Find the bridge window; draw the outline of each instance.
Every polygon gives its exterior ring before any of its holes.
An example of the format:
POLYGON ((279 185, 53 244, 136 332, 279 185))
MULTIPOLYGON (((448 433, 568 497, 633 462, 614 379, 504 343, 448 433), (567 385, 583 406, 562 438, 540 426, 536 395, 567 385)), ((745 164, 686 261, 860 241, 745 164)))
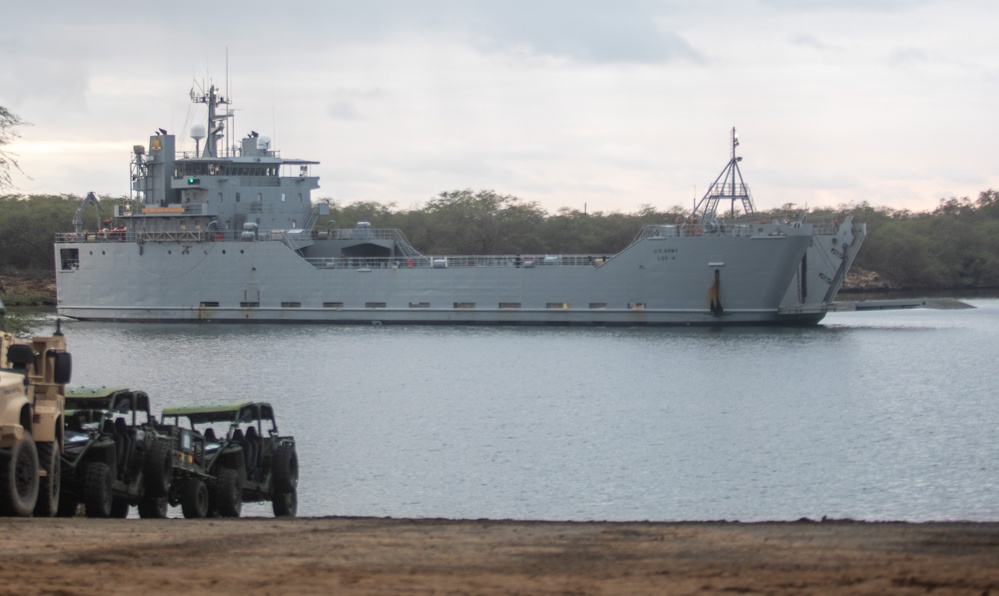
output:
POLYGON ((61 269, 64 271, 74 270, 79 268, 79 249, 72 248, 74 249, 60 249, 60 255, 61 269))

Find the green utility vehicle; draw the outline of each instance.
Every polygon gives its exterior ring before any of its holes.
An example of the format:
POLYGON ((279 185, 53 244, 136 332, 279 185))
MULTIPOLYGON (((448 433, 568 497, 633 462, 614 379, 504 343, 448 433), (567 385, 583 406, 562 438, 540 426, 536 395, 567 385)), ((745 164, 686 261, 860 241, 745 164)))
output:
POLYGON ((173 434, 176 455, 169 501, 173 504, 180 502, 186 518, 210 516, 239 517, 243 502, 271 501, 275 516, 295 516, 297 511, 298 458, 293 437, 279 435, 272 405, 262 402, 248 401, 223 405, 169 407, 163 410, 161 431, 173 434))
POLYGON ((130 506, 136 505, 142 518, 161 518, 166 516, 170 486, 172 481, 174 457, 169 436, 161 436, 155 429, 155 421, 150 412, 149 397, 145 392, 121 388, 76 388, 67 389, 65 404, 65 444, 62 465, 62 494, 59 504, 59 516, 75 515, 78 503, 83 503, 87 517, 104 518, 127 518, 130 506))

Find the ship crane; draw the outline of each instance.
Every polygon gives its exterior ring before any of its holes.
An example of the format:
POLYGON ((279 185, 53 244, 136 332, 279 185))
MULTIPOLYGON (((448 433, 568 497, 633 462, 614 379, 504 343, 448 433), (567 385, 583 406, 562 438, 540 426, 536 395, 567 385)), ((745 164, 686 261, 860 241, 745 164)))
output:
POLYGON ((73 222, 75 233, 78 238, 82 237, 82 215, 83 211, 88 205, 93 204, 97 210, 97 223, 96 230, 100 232, 104 219, 103 212, 98 198, 94 192, 89 192, 78 208, 73 218, 73 222))

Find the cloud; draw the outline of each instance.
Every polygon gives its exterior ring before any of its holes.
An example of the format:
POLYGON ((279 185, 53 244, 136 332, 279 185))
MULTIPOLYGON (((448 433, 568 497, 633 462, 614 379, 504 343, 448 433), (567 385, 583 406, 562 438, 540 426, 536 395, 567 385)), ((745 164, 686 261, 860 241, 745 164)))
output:
POLYGON ((913 10, 928 4, 932 4, 934 0, 757 0, 762 4, 785 11, 809 12, 824 11, 822 12, 883 13, 903 12, 913 10))
POLYGON ((919 48, 897 48, 891 51, 889 58, 889 65, 894 68, 903 68, 916 65, 925 64, 930 61, 930 54, 926 50, 919 48))
POLYGON ((680 35, 661 24, 665 17, 645 2, 581 2, 565 3, 513 1, 489 6, 478 15, 481 28, 479 42, 485 48, 507 48, 521 44, 540 54, 570 58, 578 61, 600 63, 657 63, 681 60, 704 62, 704 56, 680 35))
POLYGON ((406 35, 440 40, 448 38, 472 45, 484 52, 526 52, 592 63, 658 63, 679 60, 703 62, 704 56, 678 33, 667 26, 672 9, 670 3, 641 0, 622 0, 612 3, 595 0, 558 1, 508 0, 503 1, 427 0, 417 3, 398 0, 372 0, 364 3, 305 3, 310 9, 279 11, 272 22, 278 28, 305 27, 318 35, 320 28, 328 39, 354 42, 379 40, 406 35), (306 23, 301 20, 301 14, 312 15, 306 23))
POLYGON ((79 61, 70 56, 56 56, 33 52, 30 47, 19 47, 15 49, 8 45, 3 50, 3 54, 19 56, 17 60, 6 61, 4 68, 0 69, 0 87, 3 91, 4 100, 19 103, 38 101, 63 108, 70 107, 78 109, 84 108, 89 81, 89 69, 84 61, 79 61))
POLYGON ((5 28, 0 37, 0 103, 32 123, 20 163, 34 179, 32 189, 120 194, 131 147, 159 125, 183 136, 204 114, 186 97, 192 79, 227 83, 238 112, 233 132, 265 131, 284 154, 321 161, 322 195, 408 204, 451 188, 492 188, 555 208, 566 206, 611 210, 647 203, 689 204, 692 187, 705 188, 725 162, 729 127, 745 132, 746 173, 762 204, 819 203, 821 199, 882 201, 936 195, 937 188, 967 196, 997 184, 988 149, 999 120, 996 109, 999 51, 992 31, 999 9, 987 3, 934 0, 604 0, 420 0, 289 0, 279 6, 262 0, 178 0, 164 5, 105 0, 97 6, 66 0, 5 6, 5 28))
POLYGON ((361 118, 360 112, 353 101, 341 98, 333 100, 328 107, 326 111, 327 115, 333 119, 338 120, 357 120, 361 118))
POLYGON ((790 37, 789 42, 793 45, 806 47, 821 51, 838 51, 842 49, 841 46, 829 44, 812 35, 803 34, 790 37))
POLYGON ((703 63, 704 55, 668 24, 683 4, 642 0, 622 0, 612 3, 596 0, 557 1, 509 0, 502 1, 428 0, 417 3, 399 0, 370 0, 366 2, 291 1, 276 9, 273 4, 250 0, 238 3, 219 0, 212 9, 226 17, 210 20, 210 31, 192 24, 203 4, 190 0, 178 0, 169 6, 145 5, 140 12, 127 2, 108 0, 98 9, 72 2, 60 2, 58 10, 44 10, 38 6, 17 6, 6 12, 5 20, 29 23, 22 31, 11 34, 28 46, 42 23, 65 34, 49 35, 50 46, 35 49, 52 57, 71 57, 82 52, 91 56, 160 47, 155 40, 169 37, 174 48, 204 46, 214 40, 219 46, 257 44, 276 55, 347 42, 376 42, 404 35, 436 39, 449 38, 467 43, 485 52, 512 52, 521 51, 591 63, 661 63, 680 60, 703 63), (143 40, 138 46, 134 34, 143 40), (291 45, 280 40, 294 39, 291 45))

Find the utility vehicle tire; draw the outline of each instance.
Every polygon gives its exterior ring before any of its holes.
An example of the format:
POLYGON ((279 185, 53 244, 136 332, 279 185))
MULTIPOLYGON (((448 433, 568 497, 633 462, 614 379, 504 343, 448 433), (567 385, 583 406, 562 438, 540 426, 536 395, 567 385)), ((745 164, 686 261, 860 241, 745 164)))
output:
POLYGON ((274 457, 272 470, 275 488, 275 492, 282 493, 294 492, 297 488, 298 476, 299 471, 297 454, 294 445, 285 444, 279 446, 276 450, 274 457))
POLYGON ((78 512, 78 507, 79 503, 76 497, 67 491, 62 491, 60 495, 57 513, 56 514, 58 517, 65 518, 75 517, 78 512))
POLYGON ((7 359, 10 365, 14 367, 25 367, 29 364, 34 363, 35 359, 35 353, 31 345, 25 344, 15 344, 8 346, 7 359))
POLYGON ((54 360, 53 363, 53 379, 56 384, 69 384, 72 374, 72 358, 70 353, 62 351, 53 353, 54 360))
POLYGON ((166 518, 169 505, 169 499, 165 496, 159 497, 146 497, 138 504, 138 510, 140 518, 145 519, 161 519, 166 518))
POLYGON ((207 516, 209 507, 209 494, 208 489, 204 482, 197 478, 191 478, 184 483, 183 490, 182 509, 184 517, 190 519, 203 518, 207 516))
POLYGON ((110 514, 110 518, 123 519, 127 518, 129 511, 129 502, 125 499, 113 498, 110 514))
POLYGON ((216 481, 213 502, 219 516, 222 517, 239 517, 241 513, 242 503, 242 490, 239 473, 233 469, 222 469, 216 481))
POLYGON ((56 443, 52 442, 38 442, 36 445, 41 469, 45 471, 46 476, 39 479, 39 490, 34 512, 35 517, 50 517, 56 514, 58 510, 61 491, 61 458, 56 443))
POLYGON ((29 432, 25 431, 24 438, 16 442, 8 451, 0 452, 0 514, 26 517, 31 515, 37 502, 39 487, 39 460, 35 444, 29 432))
POLYGON ((143 462, 143 470, 144 480, 147 496, 163 496, 168 495, 173 475, 173 454, 172 445, 169 440, 157 440, 152 445, 143 462))
POLYGON ((297 490, 294 489, 289 492, 279 493, 275 494, 272 500, 272 506, 275 517, 295 517, 297 514, 297 490))
POLYGON ((86 467, 84 481, 84 502, 87 518, 107 518, 111 516, 113 499, 112 490, 112 475, 110 467, 104 462, 93 462, 86 467))

